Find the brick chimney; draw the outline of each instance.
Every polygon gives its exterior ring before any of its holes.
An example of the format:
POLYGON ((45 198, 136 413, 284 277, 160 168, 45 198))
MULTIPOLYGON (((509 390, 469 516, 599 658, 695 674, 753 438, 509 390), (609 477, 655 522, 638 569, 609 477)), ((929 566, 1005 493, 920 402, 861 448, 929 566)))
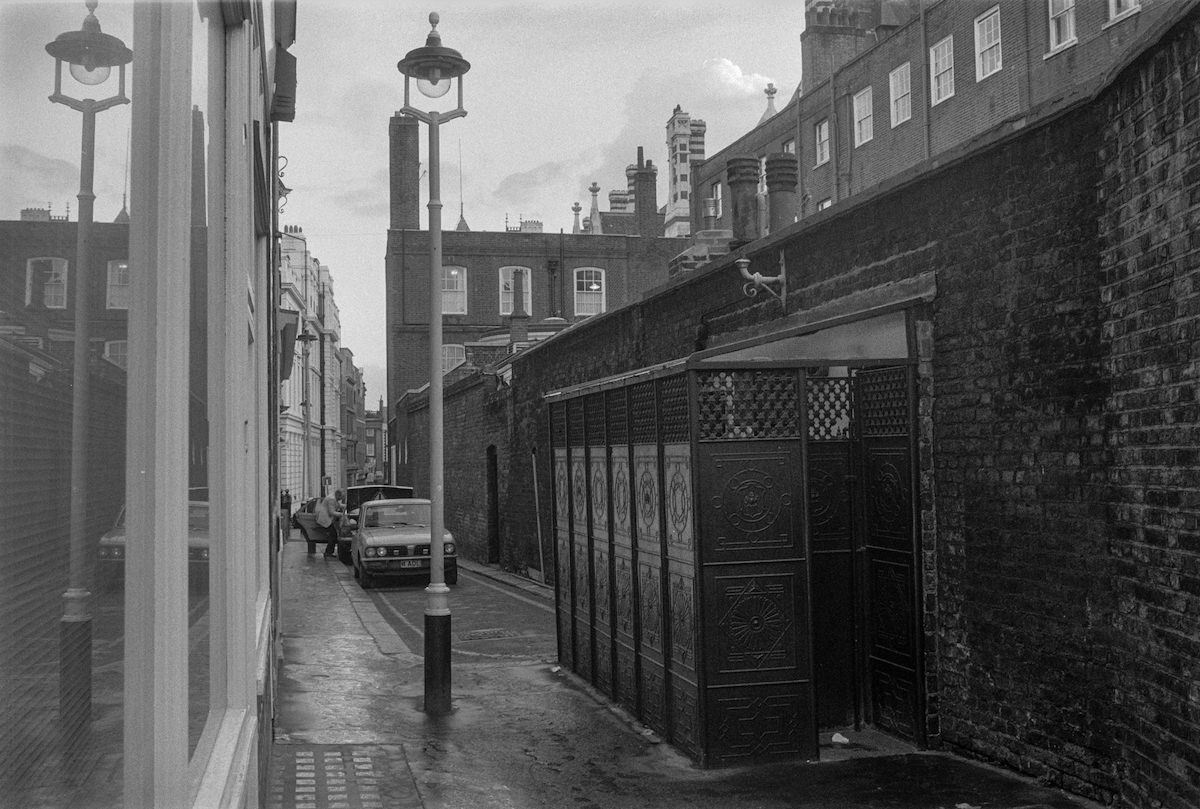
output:
POLYGON ((732 239, 730 243, 731 251, 758 238, 758 217, 757 190, 759 174, 759 159, 749 155, 729 157, 726 169, 727 179, 731 200, 732 239))
POLYGON ((512 285, 513 289, 513 308, 510 318, 510 344, 528 341, 528 329, 529 313, 524 312, 524 286, 526 282, 523 269, 514 269, 512 285))
POLYGON ((419 213, 420 200, 419 189, 419 125, 417 119, 411 116, 395 113, 389 123, 390 154, 389 161, 390 193, 390 229, 420 229, 419 213))
POLYGON ((801 35, 802 79, 802 92, 807 95, 829 78, 832 73, 875 44, 875 38, 871 34, 877 23, 882 0, 806 0, 805 7, 806 26, 801 35))
POLYGON ((782 152, 768 155, 766 159, 766 180, 768 197, 769 221, 769 232, 775 233, 794 222, 797 212, 797 188, 799 175, 797 155, 782 152))
POLYGON ((638 146, 637 161, 634 179, 634 210, 637 234, 643 236, 661 236, 663 231, 662 219, 658 212, 657 197, 657 169, 651 161, 644 161, 643 147, 638 146))

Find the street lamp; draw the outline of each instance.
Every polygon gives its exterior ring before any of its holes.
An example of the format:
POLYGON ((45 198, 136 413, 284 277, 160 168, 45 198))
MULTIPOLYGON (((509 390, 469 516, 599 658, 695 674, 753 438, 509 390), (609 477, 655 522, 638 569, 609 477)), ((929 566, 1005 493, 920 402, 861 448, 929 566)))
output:
POLYGON ((442 365, 442 267, 439 123, 467 115, 463 105, 462 77, 471 67, 458 51, 442 46, 436 27, 440 17, 434 11, 428 16, 431 27, 425 46, 411 50, 396 66, 405 77, 403 112, 429 125, 429 175, 430 290, 429 421, 430 439, 429 480, 431 507, 431 571, 424 622, 425 711, 435 716, 450 713, 450 640, 451 618, 444 567, 443 396, 442 365), (410 79, 415 80, 419 91, 428 98, 439 98, 445 95, 457 77, 458 107, 448 112, 418 110, 410 105, 410 79))
POLYGON ((125 95, 125 68, 134 54, 119 38, 102 33, 95 11, 98 0, 86 0, 87 14, 79 31, 64 32, 44 48, 56 60, 54 90, 49 100, 82 112, 83 120, 75 268, 73 397, 72 406, 69 577, 60 634, 60 717, 63 736, 70 753, 79 752, 91 715, 91 682, 92 628, 86 577, 87 564, 86 509, 89 382, 90 239, 95 195, 93 191, 95 127, 96 113, 131 101, 125 95), (75 99, 62 93, 62 68, 65 61, 74 80, 87 87, 103 85, 115 66, 120 71, 117 93, 99 102, 91 98, 75 99))

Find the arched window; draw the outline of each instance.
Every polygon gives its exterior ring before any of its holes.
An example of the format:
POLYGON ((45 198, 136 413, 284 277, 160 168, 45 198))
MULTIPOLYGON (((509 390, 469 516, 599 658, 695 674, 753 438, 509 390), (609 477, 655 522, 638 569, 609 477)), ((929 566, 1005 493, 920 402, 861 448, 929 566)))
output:
POLYGON ((499 303, 501 315, 511 315, 514 307, 514 279, 515 271, 521 271, 522 297, 525 314, 532 316, 531 271, 529 267, 513 266, 500 267, 499 274, 499 303))
POLYGON ((459 344, 444 344, 442 347, 442 373, 446 373, 465 362, 466 358, 465 347, 459 344))
POLYGON ((65 309, 67 304, 67 284, 68 262, 65 258, 48 257, 30 258, 27 263, 25 302, 27 306, 38 305, 48 309, 65 309))
POLYGON ((442 266, 442 314, 467 314, 467 272, 465 267, 457 266, 442 266))
POLYGON ((575 269, 575 315, 580 316, 589 316, 603 312, 606 308, 605 270, 598 268, 586 267, 575 269))
POLYGON ((106 305, 108 309, 128 309, 130 276, 129 275, 129 266, 127 260, 114 260, 108 262, 107 282, 106 305))

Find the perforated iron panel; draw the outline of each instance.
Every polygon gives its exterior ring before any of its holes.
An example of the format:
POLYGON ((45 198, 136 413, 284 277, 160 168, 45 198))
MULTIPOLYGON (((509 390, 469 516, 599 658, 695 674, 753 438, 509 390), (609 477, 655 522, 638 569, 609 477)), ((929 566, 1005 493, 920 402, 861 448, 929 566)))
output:
POLYGON ((627 419, 627 392, 624 388, 607 391, 606 396, 607 423, 609 442, 612 446, 627 444, 629 435, 627 419))
POLYGON ((663 444, 682 443, 688 442, 689 412, 687 397, 687 377, 681 374, 664 378, 659 381, 661 404, 660 416, 662 440, 663 444))
POLYGON ((633 385, 630 389, 630 403, 632 419, 631 429, 634 444, 648 444, 657 442, 657 433, 655 395, 655 382, 644 382, 633 385))
POLYGON ((585 439, 585 426, 583 402, 580 398, 567 402, 568 414, 568 437, 571 447, 582 447, 585 439))
POLYGON ((856 377, 859 393, 861 431, 863 436, 882 437, 896 437, 908 435, 909 426, 909 397, 908 370, 904 366, 859 372, 856 377))
POLYGON ((605 432, 604 393, 596 393, 585 397, 586 428, 588 444, 592 446, 600 445, 605 443, 605 432))
POLYGON ((698 375, 698 441, 759 439, 783 439, 799 437, 798 379, 794 370, 774 371, 731 370, 727 371, 703 372, 698 375))
POLYGON ((844 440, 850 438, 850 431, 852 407, 851 396, 851 384, 849 378, 817 378, 809 377, 806 381, 806 394, 808 410, 808 438, 813 441, 844 440))

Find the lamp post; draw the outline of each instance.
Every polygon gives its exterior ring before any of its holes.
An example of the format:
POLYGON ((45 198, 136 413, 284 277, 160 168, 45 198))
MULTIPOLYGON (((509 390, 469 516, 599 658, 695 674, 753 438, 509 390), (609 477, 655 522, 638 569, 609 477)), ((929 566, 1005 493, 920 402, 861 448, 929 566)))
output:
POLYGON ((431 571, 424 622, 425 711, 433 715, 445 715, 451 710, 450 667, 450 639, 451 617, 444 567, 443 415, 442 346, 442 265, 439 128, 441 122, 464 116, 462 78, 471 66, 457 51, 441 45, 441 37, 436 28, 440 17, 434 11, 428 16, 431 27, 425 46, 411 50, 396 66, 405 77, 403 112, 429 125, 429 189, 430 288, 429 421, 430 439, 429 480, 431 507, 431 571), (448 112, 418 110, 410 105, 410 79, 415 79, 419 92, 429 98, 440 98, 447 93, 453 80, 457 79, 458 102, 456 108, 448 112))
POLYGON ((119 38, 102 33, 95 11, 98 0, 86 0, 88 12, 80 30, 64 32, 44 48, 56 60, 54 90, 49 100, 82 112, 81 158, 75 270, 73 386, 71 447, 69 577, 60 634, 60 719, 63 738, 69 754, 80 753, 91 715, 91 680, 92 628, 86 577, 87 563, 86 508, 89 401, 90 285, 90 248, 94 197, 93 193, 95 118, 99 112, 130 101, 125 95, 125 65, 132 61, 133 53, 119 38), (62 68, 65 61, 74 80, 86 87, 102 85, 109 77, 113 67, 119 68, 119 82, 116 94, 103 100, 73 98, 62 93, 62 68))

